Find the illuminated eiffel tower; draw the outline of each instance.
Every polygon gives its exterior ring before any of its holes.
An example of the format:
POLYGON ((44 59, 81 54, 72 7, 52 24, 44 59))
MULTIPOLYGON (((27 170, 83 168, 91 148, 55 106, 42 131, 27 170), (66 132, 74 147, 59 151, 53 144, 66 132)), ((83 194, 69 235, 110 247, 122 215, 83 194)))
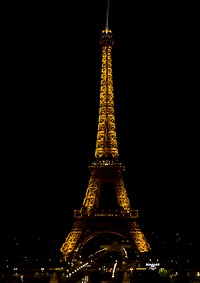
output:
POLYGON ((123 174, 125 167, 118 160, 119 155, 118 150, 114 108, 114 95, 112 69, 112 48, 114 43, 112 30, 108 28, 108 12, 107 14, 106 28, 102 30, 100 41, 102 49, 101 83, 100 88, 99 114, 98 123, 98 127, 94 162, 89 167, 91 173, 86 193, 81 209, 74 211, 74 223, 72 228, 60 250, 62 254, 62 260, 64 261, 78 257, 86 243, 91 239, 101 234, 108 233, 117 235, 128 241, 131 246, 139 253, 145 254, 146 252, 150 251, 150 247, 138 224, 138 210, 132 210, 123 179, 123 174), (105 209, 102 204, 108 203, 108 199, 102 199, 106 194, 112 197, 111 204, 115 198, 115 205, 113 209, 109 207, 105 209))

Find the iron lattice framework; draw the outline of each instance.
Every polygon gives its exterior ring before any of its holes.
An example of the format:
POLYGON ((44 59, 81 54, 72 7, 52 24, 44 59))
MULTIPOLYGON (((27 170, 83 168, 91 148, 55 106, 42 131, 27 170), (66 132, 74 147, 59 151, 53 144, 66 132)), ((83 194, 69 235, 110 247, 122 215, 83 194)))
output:
POLYGON ((99 112, 98 127, 95 154, 95 160, 89 167, 91 173, 86 193, 81 209, 74 211, 74 217, 75 221, 71 230, 61 248, 62 258, 65 261, 70 258, 74 258, 81 253, 82 248, 91 238, 100 233, 114 233, 123 237, 128 240, 139 253, 144 253, 149 251, 150 247, 144 235, 141 230, 137 221, 138 217, 138 210, 132 210, 123 179, 123 173, 126 169, 118 160, 119 155, 118 150, 114 109, 114 95, 113 86, 112 63, 112 48, 114 43, 112 31, 107 28, 102 31, 101 36, 102 57, 101 80, 100 93, 99 112), (114 187, 114 193, 113 197, 116 198, 117 209, 101 209, 100 205, 101 199, 101 193, 102 189, 108 190, 114 187))
POLYGON ((111 30, 103 30, 101 35, 102 57, 101 80, 100 94, 99 115, 98 127, 96 147, 95 156, 97 159, 102 158, 118 158, 118 149, 117 142, 115 121, 114 108, 114 94, 113 87, 112 64, 112 47, 114 43, 111 30))

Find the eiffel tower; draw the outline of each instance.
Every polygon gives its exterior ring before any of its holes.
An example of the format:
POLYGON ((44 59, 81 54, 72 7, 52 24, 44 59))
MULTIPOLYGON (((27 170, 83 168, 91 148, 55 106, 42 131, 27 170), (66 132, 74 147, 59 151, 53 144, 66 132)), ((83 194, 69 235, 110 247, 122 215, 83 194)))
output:
POLYGON ((90 176, 86 193, 82 206, 80 210, 74 210, 74 223, 72 228, 60 250, 62 254, 62 260, 65 261, 76 258, 80 255, 83 248, 89 240, 98 235, 105 233, 109 233, 118 235, 127 240, 137 253, 144 254, 150 250, 150 246, 140 228, 138 221, 138 210, 132 210, 125 186, 123 175, 125 168, 118 160, 119 156, 117 140, 114 106, 114 94, 112 68, 112 48, 114 43, 112 30, 108 26, 108 8, 107 13, 106 27, 101 31, 100 44, 102 48, 102 56, 101 75, 99 108, 98 127, 95 152, 95 158, 93 163, 89 166, 90 172, 90 176), (105 209, 102 204, 107 202, 107 199, 103 199, 103 191, 105 196, 107 192, 116 205, 105 209))

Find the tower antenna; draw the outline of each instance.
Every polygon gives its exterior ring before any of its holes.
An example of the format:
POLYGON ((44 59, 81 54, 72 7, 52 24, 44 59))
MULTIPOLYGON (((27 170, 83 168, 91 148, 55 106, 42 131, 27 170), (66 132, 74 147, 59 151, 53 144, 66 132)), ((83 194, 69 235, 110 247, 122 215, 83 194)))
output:
POLYGON ((106 19, 106 32, 108 32, 108 24, 109 12, 109 8, 110 0, 108 0, 107 6, 106 19))

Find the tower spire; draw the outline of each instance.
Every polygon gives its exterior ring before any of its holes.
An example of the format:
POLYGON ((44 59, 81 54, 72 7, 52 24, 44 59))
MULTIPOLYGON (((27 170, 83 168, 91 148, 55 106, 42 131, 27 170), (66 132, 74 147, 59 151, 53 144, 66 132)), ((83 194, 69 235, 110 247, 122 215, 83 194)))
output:
POLYGON ((108 0, 107 6, 106 17, 106 30, 107 32, 109 28, 108 25, 109 11, 110 0, 108 0))
POLYGON ((102 59, 101 72, 100 95, 99 110, 98 127, 96 144, 95 155, 95 159, 117 159, 119 154, 118 155, 118 150, 116 130, 115 120, 114 105, 114 91, 113 86, 112 63, 112 47, 114 43, 112 31, 108 27, 109 2, 108 0, 107 12, 106 23, 106 29, 102 30, 100 43, 102 47, 102 59))

